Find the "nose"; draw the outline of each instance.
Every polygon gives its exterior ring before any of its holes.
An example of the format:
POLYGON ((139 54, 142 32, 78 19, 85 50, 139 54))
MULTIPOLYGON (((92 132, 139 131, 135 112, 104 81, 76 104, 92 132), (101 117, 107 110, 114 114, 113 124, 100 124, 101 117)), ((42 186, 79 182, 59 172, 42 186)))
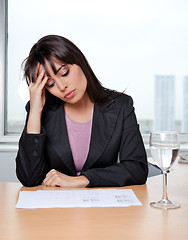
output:
POLYGON ((65 80, 59 79, 57 76, 56 80, 55 80, 58 87, 60 91, 65 91, 65 90, 67 87, 67 82, 66 84, 65 80))

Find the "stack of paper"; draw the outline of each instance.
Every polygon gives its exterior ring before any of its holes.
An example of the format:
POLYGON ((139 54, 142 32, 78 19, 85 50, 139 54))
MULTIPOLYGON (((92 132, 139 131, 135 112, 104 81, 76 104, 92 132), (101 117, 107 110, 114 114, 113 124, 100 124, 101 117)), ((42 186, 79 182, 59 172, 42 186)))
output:
POLYGON ((61 208, 84 207, 127 207, 133 205, 142 205, 135 195, 132 189, 97 189, 93 190, 53 190, 23 191, 19 192, 19 198, 15 208, 61 208))

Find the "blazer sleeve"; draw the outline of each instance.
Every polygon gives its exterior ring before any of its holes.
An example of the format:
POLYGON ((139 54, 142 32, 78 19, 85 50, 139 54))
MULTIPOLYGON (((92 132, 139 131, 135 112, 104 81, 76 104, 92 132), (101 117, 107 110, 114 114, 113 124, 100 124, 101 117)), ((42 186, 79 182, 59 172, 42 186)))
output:
POLYGON ((97 168, 89 169, 81 173, 88 178, 90 182, 87 187, 118 187, 130 185, 144 184, 146 181, 148 173, 148 167, 146 153, 141 135, 139 129, 134 111, 133 102, 130 96, 128 103, 123 108, 123 128, 120 145, 119 152, 119 158, 118 162, 110 166, 105 167, 101 168, 97 168))
POLYGON ((26 129, 27 122, 29 113, 29 102, 26 106, 27 113, 26 124, 19 141, 19 149, 16 158, 16 174, 21 183, 25 186, 31 187, 32 186, 40 185, 45 177, 46 173, 47 173, 46 166, 44 146, 46 137, 46 133, 44 129, 42 127, 41 134, 27 134, 26 129))

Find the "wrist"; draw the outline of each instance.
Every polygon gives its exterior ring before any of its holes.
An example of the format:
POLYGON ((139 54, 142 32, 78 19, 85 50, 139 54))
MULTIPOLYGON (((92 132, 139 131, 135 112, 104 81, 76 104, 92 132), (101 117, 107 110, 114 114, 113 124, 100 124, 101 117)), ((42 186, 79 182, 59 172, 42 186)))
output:
POLYGON ((28 120, 27 125, 27 133, 31 133, 40 134, 41 130, 41 114, 34 114, 32 111, 31 113, 30 111, 28 120))
POLYGON ((29 115, 36 117, 35 116, 41 117, 42 113, 42 108, 41 110, 35 109, 30 109, 29 115))

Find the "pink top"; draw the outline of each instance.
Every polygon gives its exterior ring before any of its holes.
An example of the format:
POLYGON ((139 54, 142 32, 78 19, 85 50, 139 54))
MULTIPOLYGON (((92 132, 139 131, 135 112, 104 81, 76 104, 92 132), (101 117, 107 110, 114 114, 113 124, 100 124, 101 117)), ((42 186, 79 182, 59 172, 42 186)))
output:
POLYGON ((68 135, 69 139, 70 147, 71 149, 77 175, 80 175, 80 173, 83 167, 88 155, 90 142, 91 134, 92 123, 92 119, 89 121, 85 123, 80 123, 73 121, 65 112, 65 116, 66 122, 68 135))

